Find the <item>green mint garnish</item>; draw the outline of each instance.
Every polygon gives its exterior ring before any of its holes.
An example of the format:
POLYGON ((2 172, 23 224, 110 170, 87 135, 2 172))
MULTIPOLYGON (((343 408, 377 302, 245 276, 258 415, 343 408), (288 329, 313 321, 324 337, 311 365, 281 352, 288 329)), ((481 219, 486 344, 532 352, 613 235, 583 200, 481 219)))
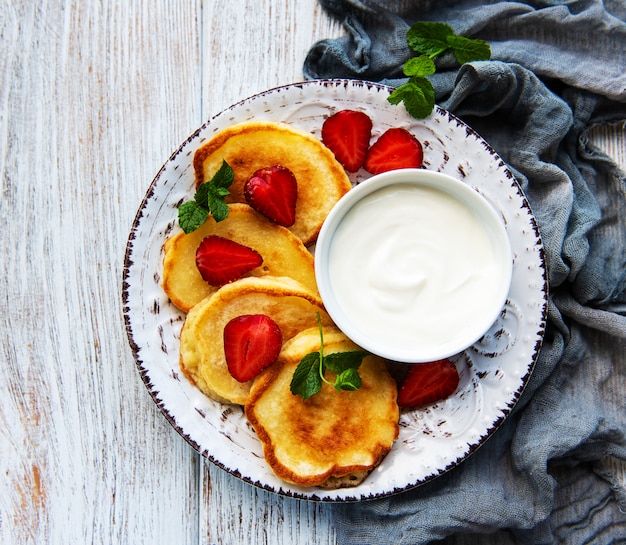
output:
POLYGON ((320 371, 321 359, 322 357, 320 352, 308 353, 300 362, 294 372, 290 386, 291 394, 299 395, 305 400, 319 392, 322 387, 322 381, 320 371))
POLYGON ((403 101, 408 113, 416 118, 421 119, 427 117, 433 111, 435 104, 435 94, 431 81, 426 77, 435 73, 436 69, 433 59, 443 54, 451 52, 459 64, 480 60, 488 60, 491 56, 491 50, 489 44, 483 40, 456 35, 451 27, 445 23, 433 22, 417 22, 412 25, 407 33, 407 44, 420 55, 410 59, 403 65, 404 74, 410 78, 406 83, 396 88, 387 99, 391 104, 396 105, 403 101))
POLYGON ((294 372, 290 386, 292 394, 299 395, 305 400, 317 394, 321 389, 324 382, 332 386, 338 391, 345 390, 358 390, 363 382, 357 371, 363 360, 369 353, 362 350, 340 352, 324 355, 324 348, 323 331, 320 316, 318 312, 318 326, 320 334, 320 352, 312 352, 303 357, 294 372), (327 380, 324 373, 327 369, 336 374, 334 381, 327 380))
POLYGON ((228 189, 234 180, 234 172, 227 162, 223 161, 221 166, 211 180, 203 183, 199 186, 194 196, 194 200, 185 202, 179 206, 178 211, 179 224, 185 233, 189 233, 195 230, 205 223, 210 213, 217 222, 223 221, 228 215, 229 209, 224 199, 229 193, 228 189))

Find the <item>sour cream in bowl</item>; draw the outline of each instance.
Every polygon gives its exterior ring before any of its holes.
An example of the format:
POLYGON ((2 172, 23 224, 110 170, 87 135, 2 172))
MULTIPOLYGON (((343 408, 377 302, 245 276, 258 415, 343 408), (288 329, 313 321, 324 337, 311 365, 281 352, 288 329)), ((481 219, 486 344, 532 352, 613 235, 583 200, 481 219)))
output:
POLYGON ((318 287, 326 309, 338 327, 356 343, 366 350, 388 359, 406 363, 426 362, 448 357, 463 351, 482 337, 494 323, 506 302, 512 276, 512 253, 503 220, 485 198, 465 183, 442 173, 420 169, 404 169, 382 173, 363 182, 347 193, 330 212, 320 232, 315 249, 315 270, 318 287))

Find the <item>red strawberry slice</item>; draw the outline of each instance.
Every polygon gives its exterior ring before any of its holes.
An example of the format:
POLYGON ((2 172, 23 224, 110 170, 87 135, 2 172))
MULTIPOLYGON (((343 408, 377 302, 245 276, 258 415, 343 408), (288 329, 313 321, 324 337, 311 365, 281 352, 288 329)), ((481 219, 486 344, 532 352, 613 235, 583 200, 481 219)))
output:
POLYGON ((263 261, 262 256, 253 249, 226 238, 215 235, 209 235, 202 240, 196 252, 196 265, 203 279, 213 286, 221 286, 242 277, 261 265, 263 261))
POLYGON ((268 315, 256 314, 236 317, 227 323, 224 329, 224 344, 225 358, 230 373, 238 382, 246 382, 254 378, 263 370, 276 361, 282 346, 282 334, 277 324, 268 315))
POLYGON ((322 127, 322 141, 334 154, 336 158, 348 172, 356 172, 362 167, 368 150, 371 136, 372 122, 369 116, 362 112, 351 110, 341 110, 326 119, 322 127))
POLYGON ((423 149, 421 144, 408 130, 401 128, 390 128, 380 136, 378 140, 372 144, 366 156, 364 166, 366 170, 372 174, 378 174, 387 171, 405 168, 421 168, 423 159, 423 149))
POLYGON ((448 359, 444 359, 426 363, 413 364, 405 378, 398 395, 398 403, 400 407, 409 408, 420 406, 442 400, 450 396, 457 388, 459 381, 458 371, 453 363, 448 359))
POLYGON ((277 224, 287 227, 292 226, 295 222, 297 194, 297 182, 295 176, 288 168, 281 166, 273 166, 257 170, 244 186, 244 197, 250 206, 277 224))

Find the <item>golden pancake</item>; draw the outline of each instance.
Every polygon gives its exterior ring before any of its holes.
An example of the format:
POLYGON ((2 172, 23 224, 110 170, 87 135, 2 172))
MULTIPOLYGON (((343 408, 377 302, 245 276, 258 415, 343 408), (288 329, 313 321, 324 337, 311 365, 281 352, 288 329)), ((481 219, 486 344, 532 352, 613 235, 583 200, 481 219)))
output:
POLYGON ((288 168, 294 175, 298 184, 298 194, 295 223, 289 229, 308 246, 314 242, 324 220, 339 198, 351 189, 351 184, 342 166, 335 158, 332 152, 310 133, 297 130, 285 124, 269 122, 256 121, 238 124, 222 130, 196 151, 193 161, 197 184, 208 181, 216 174, 224 159, 234 170, 234 181, 230 188, 230 195, 226 198, 226 202, 245 202, 243 191, 244 184, 258 169, 279 165, 288 168))
MULTIPOLYGON (((387 371, 384 361, 376 356, 366 356, 358 370, 363 382, 359 390, 338 392, 334 387, 324 384, 321 391, 307 400, 291 393, 290 385, 294 371, 302 358, 308 353, 319 351, 320 341, 318 328, 313 328, 299 334, 284 345, 276 364, 265 371, 254 381, 245 407, 246 415, 263 445, 266 461, 279 478, 300 486, 320 486, 326 488, 355 486, 361 483, 373 469, 377 467, 390 450, 399 433, 396 383, 387 371)), ((359 348, 335 328, 324 328, 324 354, 359 348)), ((334 375, 327 370, 329 380, 334 380, 334 375)))
POLYGON ((263 258, 263 264, 252 271, 248 276, 290 276, 317 294, 316 283, 312 255, 298 238, 285 228, 274 224, 245 204, 231 204, 229 215, 224 221, 217 222, 211 217, 198 229, 188 234, 180 233, 168 239, 164 247, 165 255, 163 265, 163 288, 174 305, 186 312, 199 302, 218 290, 204 281, 196 265, 195 253, 203 238, 209 235, 219 235, 256 250, 263 258))
POLYGON ((181 332, 180 345, 180 366, 185 375, 205 394, 218 401, 243 405, 247 399, 252 381, 240 383, 230 375, 225 359, 223 340, 224 327, 232 318, 249 314, 265 314, 274 320, 280 328, 284 343, 298 333, 317 324, 317 313, 319 313, 323 324, 328 325, 332 322, 324 310, 319 296, 291 278, 266 276, 244 278, 224 286, 192 308, 187 316, 181 332))

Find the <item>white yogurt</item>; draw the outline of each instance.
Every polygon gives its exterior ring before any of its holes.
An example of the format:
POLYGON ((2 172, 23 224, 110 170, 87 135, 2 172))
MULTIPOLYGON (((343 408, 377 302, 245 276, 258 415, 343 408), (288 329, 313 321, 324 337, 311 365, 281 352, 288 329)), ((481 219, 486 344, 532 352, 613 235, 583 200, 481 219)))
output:
POLYGON ((484 312, 490 312, 494 321, 493 308, 484 309, 484 302, 493 299, 493 289, 501 290, 503 280, 501 247, 477 213, 452 194, 432 186, 397 183, 376 190, 355 203, 340 221, 328 246, 328 279, 333 295, 351 323, 346 333, 354 329, 362 339, 382 339, 397 352, 407 354, 403 361, 410 361, 410 353, 418 345, 421 353, 437 355, 449 352, 455 345, 459 331, 472 342, 484 333, 484 312))

